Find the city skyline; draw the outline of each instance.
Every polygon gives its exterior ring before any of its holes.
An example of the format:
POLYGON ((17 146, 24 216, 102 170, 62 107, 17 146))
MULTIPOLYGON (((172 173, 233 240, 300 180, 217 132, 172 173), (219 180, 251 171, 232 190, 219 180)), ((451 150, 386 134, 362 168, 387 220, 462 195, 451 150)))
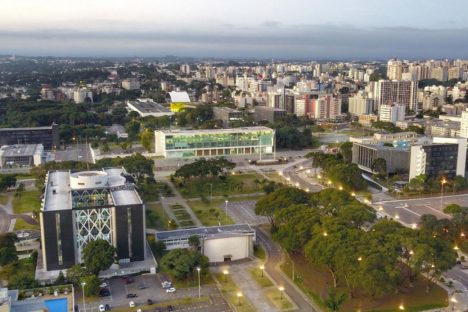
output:
POLYGON ((468 22, 462 17, 468 4, 455 0, 450 8, 458 8, 449 15, 442 13, 449 8, 444 4, 434 1, 411 3, 400 1, 376 4, 368 0, 349 3, 337 0, 312 4, 308 1, 300 0, 291 1, 286 4, 279 1, 257 1, 253 3, 241 0, 235 2, 219 1, 157 1, 137 1, 129 5, 128 1, 81 1, 77 3, 65 3, 54 0, 24 1, 18 2, 8 0, 2 6, 0 40, 3 44, 0 50, 2 54, 11 53, 27 55, 78 56, 161 56, 169 54, 180 56, 207 57, 302 58, 337 59, 350 58, 358 59, 407 58, 462 58, 468 51, 466 37, 468 22))

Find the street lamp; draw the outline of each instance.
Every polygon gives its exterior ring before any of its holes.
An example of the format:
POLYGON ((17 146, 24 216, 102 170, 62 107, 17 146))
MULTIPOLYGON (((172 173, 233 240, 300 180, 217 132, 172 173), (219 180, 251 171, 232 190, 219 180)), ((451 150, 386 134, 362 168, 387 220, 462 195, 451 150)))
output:
POLYGON ((339 190, 342 191, 343 189, 343 187, 341 186, 339 186, 339 190))
POLYGON ((280 292, 280 298, 282 301, 283 297, 284 287, 282 286, 281 286, 278 288, 280 292))
POLYGON ((265 269, 264 265, 262 265, 260 266, 261 272, 261 276, 263 279, 264 273, 264 269, 265 269))
POLYGON ((227 225, 228 216, 227 212, 228 206, 229 201, 227 200, 225 200, 225 215, 226 223, 227 225))
POLYGON ((229 273, 229 271, 227 270, 223 270, 224 277, 224 281, 227 282, 227 276, 229 273))
POLYGON ((441 181, 441 212, 443 209, 443 196, 444 184, 448 183, 447 182, 447 181, 444 177, 441 181))
POLYGON ((201 289, 200 278, 200 274, 201 268, 199 267, 195 268, 197 269, 198 275, 198 296, 200 299, 201 295, 201 289))
POLYGON ((323 232, 323 236, 327 237, 326 236, 329 234, 327 232, 323 232))
POLYGON ((454 294, 450 299, 450 300, 452 304, 452 309, 450 310, 454 311, 455 307, 455 304, 458 303, 458 302, 455 297, 454 294))
POLYGON ((84 286, 85 288, 86 282, 82 282, 81 284, 82 288, 82 292, 83 304, 83 310, 86 311, 85 295, 84 286))
POLYGON ((400 304, 399 309, 399 310, 404 311, 405 309, 403 304, 400 304))
POLYGON ((238 302, 239 307, 241 305, 241 301, 240 301, 242 296, 243 296, 241 292, 237 292, 238 302))

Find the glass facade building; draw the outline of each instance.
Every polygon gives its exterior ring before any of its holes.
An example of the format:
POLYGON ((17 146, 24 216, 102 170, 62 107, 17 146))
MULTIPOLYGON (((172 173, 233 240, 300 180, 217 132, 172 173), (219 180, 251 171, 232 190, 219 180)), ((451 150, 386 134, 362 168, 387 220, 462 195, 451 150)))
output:
POLYGON ((155 151, 158 156, 163 156, 167 158, 205 157, 216 156, 245 155, 268 155, 273 153, 275 130, 265 127, 250 127, 246 128, 221 129, 203 130, 187 130, 155 131, 155 151))

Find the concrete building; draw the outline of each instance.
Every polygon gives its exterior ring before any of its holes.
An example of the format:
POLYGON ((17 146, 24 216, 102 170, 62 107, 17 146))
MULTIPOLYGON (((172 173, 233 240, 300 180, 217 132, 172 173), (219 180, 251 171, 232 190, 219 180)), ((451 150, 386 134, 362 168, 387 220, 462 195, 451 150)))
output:
POLYGON ((73 99, 76 104, 85 103, 85 102, 89 103, 93 103, 93 92, 85 88, 81 88, 76 90, 73 93, 73 99))
POLYGON ((435 137, 459 137, 460 135, 460 122, 448 120, 434 120, 436 121, 431 121, 426 127, 426 132, 425 130, 426 135, 429 135, 435 137))
POLYGON ((170 108, 172 112, 179 112, 185 109, 186 105, 190 103, 190 98, 187 92, 183 91, 172 91, 170 92, 169 93, 171 102, 170 104, 170 108))
POLYGON ((462 111, 460 123, 461 121, 460 128, 460 137, 467 138, 468 138, 468 107, 463 113, 462 111))
POLYGON ((373 144, 353 143, 352 152, 352 162, 358 165, 361 169, 371 173, 373 172, 372 168, 375 160, 381 158, 385 159, 387 168, 387 173, 407 172, 409 169, 409 162, 410 154, 408 148, 397 148, 388 146, 373 144))
POLYGON ((287 116, 287 114, 286 110, 281 109, 272 107, 260 106, 256 106, 254 112, 254 117, 256 122, 265 121, 269 121, 267 122, 273 123, 279 119, 283 118, 287 116))
POLYGON ((27 145, 5 145, 0 148, 0 169, 8 169, 29 168, 43 164, 45 161, 45 157, 44 148, 42 144, 29 144, 27 145))
POLYGON ((448 138, 442 138, 434 137, 431 142, 424 143, 411 146, 410 169, 409 176, 409 180, 419 175, 424 174, 432 178, 438 178, 442 177, 453 178, 456 176, 465 176, 466 166, 467 144, 466 139, 448 138))
POLYGON ((317 119, 333 119, 337 117, 341 116, 341 97, 337 95, 328 94, 323 96, 320 96, 316 99, 312 99, 310 106, 307 110, 309 117, 317 119))
POLYGON ((42 144, 45 150, 51 150, 57 148, 59 144, 59 138, 58 125, 52 124, 51 126, 39 127, 13 128, 0 128, 0 147, 6 145, 31 144, 42 144))
POLYGON ((183 229, 170 231, 164 231, 156 233, 156 240, 164 242, 167 251, 180 248, 189 248, 188 238, 195 235, 199 237, 200 241, 200 250, 202 254, 208 257, 210 263, 219 263, 228 262, 250 258, 253 254, 253 245, 256 240, 256 232, 249 224, 238 224, 231 225, 183 229))
POLYGON ((374 100, 368 97, 365 93, 361 91, 348 99, 348 111, 350 114, 355 116, 372 114, 374 111, 374 100))
POLYGON ((406 108, 404 105, 398 104, 393 104, 388 105, 386 104, 380 105, 379 112, 379 117, 380 121, 389 122, 393 123, 394 125, 397 121, 401 121, 405 119, 406 108))
POLYGON ((400 81, 382 80, 377 81, 379 82, 374 82, 374 94, 375 104, 378 109, 381 105, 385 105, 396 103, 403 104, 407 109, 415 111, 417 110, 417 99, 418 83, 415 81, 400 81))
POLYGON ((213 107, 213 118, 216 120, 221 120, 223 123, 223 127, 229 127, 229 123, 232 121, 241 120, 243 119, 243 115, 241 111, 226 107, 213 107))
POLYGON ((358 118, 358 123, 363 126, 368 127, 372 125, 372 123, 378 121, 379 117, 380 116, 372 114, 369 114, 365 115, 359 115, 358 118))
POLYGON ((189 64, 183 64, 180 66, 180 70, 183 74, 188 75, 190 74, 190 68, 189 64))
POLYGON ((140 88, 140 82, 138 79, 134 78, 130 78, 128 79, 124 79, 122 82, 122 88, 128 91, 135 90, 139 90, 140 88))
POLYGON ((134 185, 129 182, 128 175, 123 168, 107 168, 100 171, 88 171, 72 173, 68 171, 50 171, 46 176, 44 197, 40 213, 41 239, 43 266, 45 271, 56 271, 70 268, 72 265, 82 263, 83 248, 92 240, 104 239, 116 248, 116 256, 119 263, 126 263, 145 260, 146 251, 145 222, 144 205, 138 194, 134 185))
POLYGON ((434 110, 445 105, 445 99, 441 96, 437 94, 433 93, 429 93, 431 94, 424 94, 422 102, 422 109, 425 110, 434 110))
POLYGON ((127 105, 128 109, 137 112, 141 117, 154 116, 154 117, 171 116, 175 114, 168 108, 162 105, 155 102, 151 99, 141 99, 141 98, 134 101, 127 101, 127 105))
POLYGON ((156 156, 163 156, 166 158, 208 157, 246 155, 259 155, 261 159, 263 156, 272 155, 274 151, 274 144, 275 130, 265 127, 242 127, 244 128, 220 129, 198 130, 171 130, 155 131, 155 152, 156 156))

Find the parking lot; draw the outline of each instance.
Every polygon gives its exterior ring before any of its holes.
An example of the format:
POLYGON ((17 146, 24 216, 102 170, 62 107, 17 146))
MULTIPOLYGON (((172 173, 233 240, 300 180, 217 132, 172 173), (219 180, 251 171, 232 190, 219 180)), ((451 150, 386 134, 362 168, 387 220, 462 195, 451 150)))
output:
MULTIPOLYGON (((166 290, 162 288, 161 283, 162 281, 159 275, 155 275, 147 274, 133 277, 133 282, 128 284, 121 277, 112 278, 107 282, 111 295, 107 297, 101 297, 94 301, 90 302, 86 302, 86 312, 95 312, 99 311, 99 305, 109 304, 111 308, 122 307, 129 307, 129 302, 134 301, 136 306, 135 311, 142 305, 147 305, 147 300, 150 299, 155 303, 160 305, 165 301, 185 298, 188 297, 198 297, 198 288, 178 289, 173 293, 166 293, 166 290), (134 294, 138 296, 134 298, 127 298, 127 294, 134 294)), ((210 302, 202 302, 179 306, 174 306, 174 311, 208 311, 212 312, 231 311, 228 305, 215 285, 202 286, 201 295, 209 296, 210 302)), ((80 311, 84 311, 82 304, 82 298, 77 296, 75 304, 79 305, 80 311)))
MULTIPOLYGON (((255 225, 267 223, 269 222, 267 217, 263 216, 257 216, 255 213, 255 205, 256 201, 241 201, 237 202, 229 202, 227 209, 229 215, 233 220, 237 224, 242 224, 247 223, 251 225, 255 225)), ((223 204, 219 207, 224 210, 226 205, 223 204)))
POLYGON ((400 221, 409 225, 417 224, 419 221, 421 216, 425 214, 431 214, 440 219, 445 218, 449 218, 451 217, 443 212, 443 208, 451 204, 459 204, 457 205, 468 207, 468 194, 462 194, 460 195, 449 195, 443 196, 442 201, 440 196, 436 197, 415 199, 380 201, 374 203, 378 209, 382 211, 392 218, 397 219, 400 221))

